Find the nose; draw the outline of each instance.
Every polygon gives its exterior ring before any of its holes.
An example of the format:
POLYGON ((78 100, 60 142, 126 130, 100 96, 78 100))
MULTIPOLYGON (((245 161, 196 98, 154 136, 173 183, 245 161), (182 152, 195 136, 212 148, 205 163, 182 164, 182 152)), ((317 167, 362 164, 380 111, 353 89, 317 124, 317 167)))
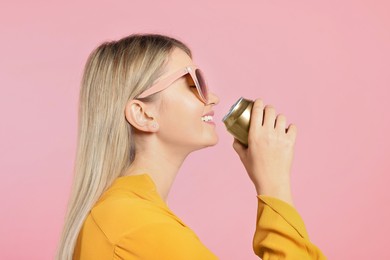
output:
POLYGON ((212 104, 217 105, 219 103, 219 99, 217 95, 215 93, 209 92, 209 100, 208 104, 212 104))

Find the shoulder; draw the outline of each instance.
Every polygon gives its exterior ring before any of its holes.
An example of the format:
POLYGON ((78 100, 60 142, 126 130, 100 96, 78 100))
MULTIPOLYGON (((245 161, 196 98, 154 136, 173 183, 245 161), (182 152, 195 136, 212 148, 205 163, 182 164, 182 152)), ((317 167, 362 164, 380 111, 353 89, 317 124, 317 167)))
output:
POLYGON ((96 204, 93 208, 88 219, 94 228, 105 237, 104 240, 108 240, 113 247, 114 259, 216 259, 214 255, 205 247, 194 232, 187 226, 168 208, 166 204, 156 198, 152 193, 148 195, 144 193, 135 195, 122 193, 117 193, 105 197, 96 204))
POLYGON ((166 208, 152 201, 151 201, 136 197, 132 197, 121 195, 117 195, 105 199, 93 207, 90 214, 91 217, 99 228, 105 235, 109 239, 111 243, 116 244, 122 237, 145 227, 150 226, 158 225, 159 223, 163 223, 171 225, 183 225, 170 210, 166 208))
POLYGON ((181 226, 170 222, 154 222, 139 228, 123 236, 122 239, 117 242, 114 249, 114 254, 117 259, 133 259, 132 256, 137 256, 137 259, 185 259, 189 260, 208 259, 217 259, 215 255, 207 248, 190 228, 181 226))

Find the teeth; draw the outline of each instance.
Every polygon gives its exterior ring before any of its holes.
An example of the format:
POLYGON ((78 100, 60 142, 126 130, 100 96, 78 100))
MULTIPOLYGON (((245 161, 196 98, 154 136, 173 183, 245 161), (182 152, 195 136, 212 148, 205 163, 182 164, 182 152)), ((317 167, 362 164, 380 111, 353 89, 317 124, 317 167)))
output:
POLYGON ((209 121, 212 121, 213 119, 213 117, 211 116, 205 116, 201 117, 202 121, 207 121, 205 122, 209 121))

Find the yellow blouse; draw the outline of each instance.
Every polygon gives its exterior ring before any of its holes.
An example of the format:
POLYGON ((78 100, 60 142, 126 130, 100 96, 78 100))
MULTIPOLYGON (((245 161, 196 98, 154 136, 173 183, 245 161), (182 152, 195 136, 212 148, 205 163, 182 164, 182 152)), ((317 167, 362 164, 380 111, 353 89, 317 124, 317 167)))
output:
MULTIPOLYGON (((167 259, 200 260, 219 259, 199 239, 194 232, 179 219, 169 208, 159 195, 152 179, 147 174, 119 177, 102 196, 92 209, 87 217, 79 234, 74 253, 74 259, 90 260, 105 259, 157 259, 162 260, 167 259)), ((279 259, 295 259, 299 260, 326 259, 319 249, 310 242, 303 222, 296 210, 288 204, 275 198, 259 195, 258 200, 258 211, 256 231, 254 236, 253 245, 254 252, 264 260, 279 259)))

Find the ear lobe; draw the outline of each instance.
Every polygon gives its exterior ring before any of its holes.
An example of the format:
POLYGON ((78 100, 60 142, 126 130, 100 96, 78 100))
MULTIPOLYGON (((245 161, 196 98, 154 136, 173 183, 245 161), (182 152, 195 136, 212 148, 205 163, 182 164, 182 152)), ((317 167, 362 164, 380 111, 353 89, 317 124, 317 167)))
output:
POLYGON ((156 122, 152 122, 151 126, 153 130, 157 131, 159 127, 158 123, 156 122))

